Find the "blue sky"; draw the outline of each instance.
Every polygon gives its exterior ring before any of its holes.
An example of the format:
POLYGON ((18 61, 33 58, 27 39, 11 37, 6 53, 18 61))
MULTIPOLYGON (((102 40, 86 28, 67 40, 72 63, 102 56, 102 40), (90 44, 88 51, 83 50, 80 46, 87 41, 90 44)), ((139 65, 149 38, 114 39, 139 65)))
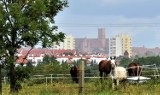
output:
POLYGON ((126 34, 132 37, 132 45, 135 46, 156 47, 160 47, 160 8, 159 3, 160 5, 160 0, 69 0, 69 6, 59 13, 58 14, 55 18, 56 25, 60 26, 59 27, 59 30, 67 34, 70 34, 77 38, 85 38, 83 37, 92 38, 97 38, 98 36, 98 28, 105 28, 106 30, 106 36, 108 37, 112 37, 117 34, 126 34))

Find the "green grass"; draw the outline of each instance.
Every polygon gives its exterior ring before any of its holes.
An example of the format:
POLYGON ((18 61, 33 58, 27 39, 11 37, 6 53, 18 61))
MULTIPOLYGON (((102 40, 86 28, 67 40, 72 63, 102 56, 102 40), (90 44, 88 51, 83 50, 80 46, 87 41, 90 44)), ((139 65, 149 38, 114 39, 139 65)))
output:
MULTIPOLYGON (((127 83, 126 88, 127 89, 124 89, 122 84, 117 87, 117 89, 112 89, 111 81, 109 80, 106 81, 101 84, 100 82, 96 80, 94 81, 89 81, 85 83, 84 88, 84 93, 81 95, 160 95, 160 79, 158 79, 153 81, 151 80, 146 83, 142 84, 131 84, 127 83)), ((77 84, 75 84, 70 81, 71 82, 61 81, 56 81, 51 84, 49 83, 46 85, 45 83, 41 84, 35 84, 28 86, 27 83, 22 84, 22 88, 23 87, 16 95, 78 95, 79 89, 79 85, 77 84)), ((10 95, 9 92, 9 85, 7 85, 3 84, 3 95, 10 95)))

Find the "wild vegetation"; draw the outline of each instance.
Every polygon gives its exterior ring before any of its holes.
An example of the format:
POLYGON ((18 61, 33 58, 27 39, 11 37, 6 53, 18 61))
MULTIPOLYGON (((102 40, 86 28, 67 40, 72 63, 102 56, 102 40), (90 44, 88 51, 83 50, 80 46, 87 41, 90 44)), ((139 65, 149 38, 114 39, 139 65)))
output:
MULTIPOLYGON (((64 62, 61 64, 57 61, 55 57, 48 56, 44 56, 44 63, 40 63, 38 66, 34 67, 30 63, 26 66, 21 65, 17 67, 16 68, 17 79, 19 79, 19 82, 23 84, 22 85, 18 85, 22 88, 18 91, 20 95, 28 94, 33 95, 51 95, 55 94, 60 95, 70 95, 70 93, 73 93, 73 95, 77 95, 79 90, 79 85, 73 83, 71 78, 69 74, 70 66, 71 65, 64 62), (52 73, 52 77, 67 77, 65 78, 56 78, 50 79, 52 73), (57 75, 60 74, 62 75, 57 75)), ((158 77, 159 78, 152 77, 152 79, 147 81, 146 83, 140 84, 133 84, 127 83, 126 89, 123 89, 122 85, 120 85, 117 89, 113 90, 111 86, 111 80, 109 79, 105 81, 101 85, 100 79, 97 78, 85 79, 85 82, 84 93, 88 95, 115 95, 158 95, 160 91, 159 89, 160 85, 160 78, 158 77)), ((93 62, 89 66, 86 62, 85 65, 85 76, 92 77, 99 77, 98 65, 93 62)), ((9 94, 9 85, 7 80, 7 84, 3 84, 3 93, 5 93, 5 95, 9 94)), ((146 75, 153 75, 155 71, 148 69, 145 70, 148 71, 143 73, 146 75)), ((4 68, 2 72, 3 76, 7 76, 7 72, 4 68)), ((76 65, 79 65, 79 61, 72 64, 76 65)), ((146 59, 144 58, 140 58, 135 60, 143 60, 141 59, 145 60, 146 59)), ((148 60, 147 56, 146 60, 148 60)), ((160 57, 156 57, 154 58, 158 58, 160 57)))
MULTIPOLYGON (((131 84, 127 83, 127 87, 128 88, 124 89, 121 84, 117 89, 112 89, 111 84, 111 80, 105 80, 104 83, 101 84, 99 81, 99 79, 91 79, 87 81, 85 81, 84 90, 84 95, 159 95, 160 89, 160 79, 156 80, 150 80, 145 83, 141 84, 131 84)), ((72 92, 72 95, 78 95, 79 93, 79 88, 78 84, 73 83, 71 80, 72 79, 67 78, 69 79, 56 80, 55 79, 51 85, 50 80, 47 85, 45 83, 43 79, 43 83, 39 84, 34 84, 32 85, 28 84, 28 82, 23 83, 22 87, 24 88, 20 90, 18 94, 21 95, 57 95, 70 95, 72 92)), ((3 95, 9 95, 9 86, 4 84, 3 89, 3 95)))

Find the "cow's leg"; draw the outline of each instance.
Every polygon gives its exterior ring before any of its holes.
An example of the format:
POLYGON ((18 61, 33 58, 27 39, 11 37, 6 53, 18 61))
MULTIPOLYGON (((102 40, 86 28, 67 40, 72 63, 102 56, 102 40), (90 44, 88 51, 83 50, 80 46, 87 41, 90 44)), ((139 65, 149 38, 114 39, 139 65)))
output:
POLYGON ((77 72, 77 75, 75 77, 75 82, 78 83, 79 81, 79 76, 77 72))
POLYGON ((100 72, 100 78, 102 84, 102 82, 103 72, 101 70, 100 72))
POLYGON ((73 80, 75 83, 76 79, 75 76, 73 76, 73 80))
POLYGON ((72 81, 74 82, 74 76, 71 74, 72 81))
POLYGON ((76 84, 77 82, 78 84, 78 80, 79 80, 77 76, 75 79, 76 84))
POLYGON ((126 85, 127 79, 123 79, 125 80, 122 80, 124 88, 125 89, 126 89, 126 85))
POLYGON ((112 87, 113 91, 115 89, 116 91, 119 84, 119 79, 113 79, 112 87))
POLYGON ((109 78, 108 77, 108 73, 105 73, 105 79, 109 78))
POLYGON ((116 79, 113 79, 112 82, 112 89, 114 90, 116 83, 116 79))
POLYGON ((119 84, 119 79, 117 79, 116 82, 116 86, 120 85, 119 84))

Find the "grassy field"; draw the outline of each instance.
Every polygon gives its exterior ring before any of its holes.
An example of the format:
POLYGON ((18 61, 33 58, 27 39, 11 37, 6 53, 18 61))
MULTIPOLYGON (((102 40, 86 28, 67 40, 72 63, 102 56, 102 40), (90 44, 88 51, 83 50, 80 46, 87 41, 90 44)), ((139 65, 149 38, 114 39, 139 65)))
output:
MULTIPOLYGON (((98 80, 89 81, 85 82, 84 89, 84 93, 81 95, 160 95, 160 79, 155 79, 157 80, 151 80, 146 83, 140 84, 133 84, 127 83, 126 88, 127 89, 124 89, 122 84, 117 87, 117 89, 112 89, 111 81, 109 80, 105 81, 102 85, 98 80)), ((71 82, 67 82, 64 80, 62 81, 56 81, 51 84, 52 83, 48 83, 47 86, 45 83, 41 84, 33 84, 29 86, 28 83, 23 83, 22 86, 23 88, 15 95, 19 94, 17 95, 78 95, 79 93, 79 85, 77 84, 75 84, 70 81, 71 82)), ((3 84, 3 95, 10 95, 9 92, 9 85, 7 85, 3 84)))

